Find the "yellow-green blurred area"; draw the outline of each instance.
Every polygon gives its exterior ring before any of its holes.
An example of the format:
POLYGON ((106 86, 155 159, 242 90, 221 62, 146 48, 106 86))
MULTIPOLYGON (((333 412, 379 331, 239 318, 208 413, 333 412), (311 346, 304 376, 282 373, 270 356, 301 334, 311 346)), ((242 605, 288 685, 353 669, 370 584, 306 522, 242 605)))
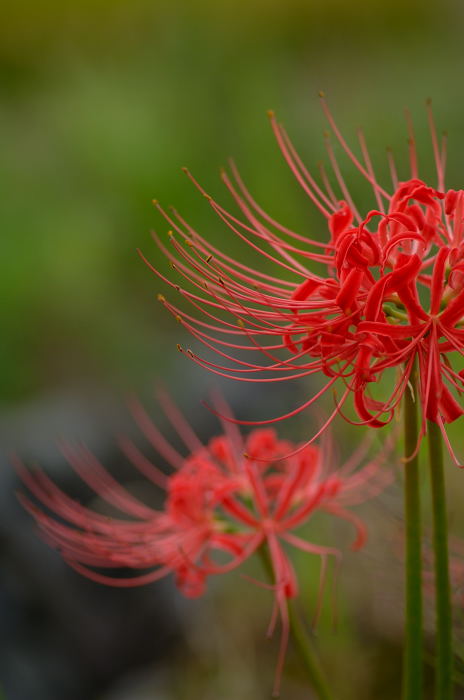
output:
MULTIPOLYGON (((166 206, 173 204, 199 232, 231 253, 245 249, 217 217, 181 171, 185 165, 222 204, 233 209, 218 172, 233 155, 250 190, 265 209, 284 224, 323 241, 327 227, 287 170, 273 138, 266 114, 272 108, 286 126, 306 164, 317 172, 317 163, 324 158, 324 121, 317 94, 323 88, 346 138, 357 148, 356 129, 363 126, 379 180, 388 185, 386 146, 392 146, 401 172, 407 177, 407 134, 403 110, 409 106, 414 120, 421 168, 426 177, 434 177, 433 157, 424 105, 431 96, 438 128, 449 135, 448 183, 461 187, 464 148, 463 38, 464 5, 458 1, 350 0, 203 0, 32 2, 2 3, 0 30, 0 213, 2 222, 0 292, 0 399, 7 446, 41 458, 44 444, 60 431, 53 419, 33 420, 34 434, 15 422, 13 440, 10 433, 10 415, 20 415, 24 406, 40 406, 48 395, 103 394, 119 406, 127 390, 141 392, 161 378, 182 405, 197 406, 212 381, 176 352, 176 341, 187 342, 183 328, 156 302, 156 293, 172 294, 142 263, 137 248, 164 271, 169 270, 150 238, 152 228, 167 241, 168 225, 151 205, 154 197, 166 206)), ((107 700, 243 700, 269 697, 278 643, 267 644, 264 636, 273 596, 238 577, 200 603, 174 602, 176 619, 185 618, 182 649, 170 656, 163 671, 113 691, 121 672, 162 655, 156 626, 138 638, 126 659, 113 638, 126 635, 130 611, 144 618, 142 601, 157 600, 163 586, 141 593, 95 592, 96 584, 80 584, 68 573, 69 591, 50 589, 56 599, 50 616, 68 621, 71 639, 79 638, 79 624, 94 625, 74 607, 70 623, 63 610, 78 590, 103 617, 111 606, 129 613, 110 633, 101 626, 92 643, 101 650, 112 636, 102 671, 80 669, 86 691, 71 687, 73 642, 64 662, 42 657, 41 647, 56 648, 37 633, 21 640, 19 656, 9 655, 8 683, 28 665, 32 690, 10 694, 7 700, 84 700, 103 697, 107 700)), ((401 503, 390 497, 377 508, 369 505, 374 545, 358 560, 348 557, 337 635, 333 634, 329 603, 321 621, 321 648, 340 700, 398 697, 401 633, 401 554, 395 558, 395 535, 401 532, 401 503)), ((271 413, 260 391, 229 384, 222 389, 245 414, 251 393, 257 419, 271 413)), ((291 653, 282 695, 289 700, 310 698, 296 657, 291 653)), ((373 205, 372 195, 336 145, 342 171, 360 207, 373 205)), ((300 557, 306 615, 310 614, 317 593, 318 563, 300 557)), ((43 568, 45 546, 36 554, 23 547, 21 580, 30 577, 43 599, 48 585, 31 573, 31 562, 43 568)), ((302 386, 273 397, 276 412, 286 413, 305 394, 302 386)), ((33 610, 19 615, 5 629, 19 629, 18 618, 36 621, 39 629, 48 606, 28 601, 33 610)), ((349 454, 355 435, 342 425, 343 454, 349 454)), ((333 536, 327 523, 316 535, 333 536)), ((346 544, 351 533, 334 528, 346 544)), ((73 424, 63 429, 71 437, 73 424)))
POLYGON ((3 5, 0 29, 1 121, 1 177, 3 238, 1 380, 3 401, 16 401, 56 386, 84 381, 132 387, 174 360, 174 344, 157 340, 179 332, 155 306, 158 287, 136 255, 137 245, 153 257, 149 229, 167 229, 150 205, 154 196, 167 205, 173 203, 203 232, 222 240, 226 233, 179 170, 187 164, 204 185, 227 202, 217 171, 233 154, 250 187, 274 215, 314 235, 324 235, 320 221, 283 166, 266 119, 266 109, 273 108, 284 121, 310 167, 323 155, 322 134, 324 127, 316 92, 323 87, 348 137, 364 124, 375 163, 386 163, 383 148, 387 143, 405 152, 403 109, 408 104, 416 117, 419 145, 426 141, 426 161, 431 163, 422 101, 433 96, 438 124, 450 132, 452 178, 459 167, 464 104, 459 91, 463 61, 459 26, 463 11, 459 3, 343 2, 162 2, 20 2, 3 5))

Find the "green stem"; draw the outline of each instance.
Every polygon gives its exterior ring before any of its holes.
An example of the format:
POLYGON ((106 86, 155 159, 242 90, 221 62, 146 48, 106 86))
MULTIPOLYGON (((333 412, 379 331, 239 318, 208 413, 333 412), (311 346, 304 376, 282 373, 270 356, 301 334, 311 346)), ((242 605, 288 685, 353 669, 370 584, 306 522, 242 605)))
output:
POLYGON ((436 632, 436 658, 435 699, 440 700, 450 700, 452 696, 452 675, 453 669, 452 646, 452 620, 448 552, 447 519, 445 485, 443 465, 442 434, 439 427, 435 422, 429 421, 428 426, 429 456, 433 512, 433 535, 435 578, 436 632))
MULTIPOLYGON (((323 672, 316 655, 314 647, 299 616, 294 603, 287 599, 287 603, 289 623, 292 636, 300 655, 312 686, 319 700, 332 700, 332 696, 330 692, 323 672)), ((268 550, 266 546, 262 546, 259 550, 264 567, 270 578, 274 583, 274 574, 268 550)))
POLYGON ((331 700, 332 696, 329 690, 325 677, 316 657, 314 647, 307 633, 293 602, 288 601, 289 622, 292 635, 297 647, 313 688, 320 700, 331 700))
POLYGON ((410 378, 411 392, 408 387, 404 396, 405 459, 404 497, 406 564, 405 616, 405 643, 403 685, 403 700, 418 700, 422 698, 423 682, 422 593, 421 521, 420 502, 420 489, 418 463, 418 456, 409 459, 416 449, 418 440, 418 425, 416 400, 416 365, 414 365, 410 378))

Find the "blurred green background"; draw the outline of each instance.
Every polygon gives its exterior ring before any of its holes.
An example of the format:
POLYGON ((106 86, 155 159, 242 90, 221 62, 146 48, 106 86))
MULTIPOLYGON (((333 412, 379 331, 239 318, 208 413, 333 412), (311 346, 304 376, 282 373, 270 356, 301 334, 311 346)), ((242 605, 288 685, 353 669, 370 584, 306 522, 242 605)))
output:
POLYGON ((2 401, 14 403, 63 385, 103 384, 121 388, 137 386, 178 359, 167 341, 180 332, 154 303, 158 287, 136 255, 136 246, 153 255, 149 229, 164 226, 150 204, 154 196, 166 204, 173 203, 201 229, 219 238, 220 226, 208 219, 208 208, 179 171, 185 164, 225 202, 217 170, 233 154, 252 189, 272 212, 308 231, 317 219, 280 161, 265 114, 270 107, 283 119, 310 166, 321 157, 323 123, 316 92, 323 87, 348 138, 363 123, 377 163, 387 143, 404 152, 403 108, 408 105, 415 114, 419 141, 426 136, 422 101, 433 96, 438 124, 450 132, 452 178, 458 170, 464 133, 461 79, 464 60, 460 30, 464 10, 460 2, 366 2, 271 0, 239 3, 228 0, 133 2, 101 0, 61 3, 49 1, 4 3, 0 28, 0 171, 4 266, 0 277, 2 342, 0 346, 2 401))
MULTIPOLYGON (((58 432, 80 432, 81 425, 63 425, 49 406, 49 397, 66 396, 69 402, 82 400, 92 414, 96 397, 104 397, 100 413, 111 413, 111 407, 122 405, 126 391, 145 392, 160 376, 183 405, 203 399, 205 380, 174 349, 183 332, 156 302, 156 292, 165 291, 138 258, 137 246, 156 262, 158 256, 149 235, 151 228, 165 234, 166 226, 151 205, 152 197, 176 206, 196 228, 233 252, 235 243, 179 169, 185 164, 221 202, 229 203, 219 179, 219 168, 233 154, 252 192, 274 217, 315 237, 325 235, 321 222, 287 171, 276 148, 265 112, 271 107, 285 123, 309 167, 324 156, 322 135, 325 127, 316 93, 323 88, 347 138, 354 142, 356 128, 363 124, 379 177, 387 177, 385 145, 392 146, 404 166, 407 140, 402 110, 409 106, 415 119, 420 158, 426 173, 432 173, 432 156, 423 104, 431 96, 439 129, 449 130, 449 184, 461 186, 464 139, 463 44, 464 5, 458 1, 302 0, 201 0, 34 2, 3 3, 0 27, 0 199, 2 230, 0 379, 4 448, 26 446, 39 459, 58 432)), ((238 606, 246 588, 240 583, 239 594, 218 593, 210 607, 198 608, 200 621, 218 611, 231 638, 218 636, 191 643, 197 654, 180 660, 191 688, 171 679, 157 697, 194 699, 268 697, 260 684, 264 661, 255 661, 258 648, 272 668, 275 650, 261 651, 264 625, 261 608, 242 608, 255 636, 238 624, 225 599, 238 606), (255 673, 233 650, 245 645, 255 673), (218 675, 212 656, 224 673, 218 675)), ((395 608, 400 583, 386 603, 370 580, 371 598, 360 600, 359 569, 351 581, 353 609, 373 624, 363 627, 364 647, 344 627, 330 653, 351 680, 353 691, 339 683, 345 697, 377 697, 394 698, 399 650, 393 641, 399 625, 383 635, 377 607, 395 608), (359 656, 370 643, 372 634, 377 636, 367 661, 383 671, 369 674, 359 656)), ((351 180, 349 164, 342 160, 342 168, 356 195, 368 195, 360 182, 351 180)), ((361 575, 380 571, 379 560, 365 560, 361 575)), ((298 682, 286 697, 299 698, 298 682)), ((238 406, 240 388, 229 388, 238 406)))

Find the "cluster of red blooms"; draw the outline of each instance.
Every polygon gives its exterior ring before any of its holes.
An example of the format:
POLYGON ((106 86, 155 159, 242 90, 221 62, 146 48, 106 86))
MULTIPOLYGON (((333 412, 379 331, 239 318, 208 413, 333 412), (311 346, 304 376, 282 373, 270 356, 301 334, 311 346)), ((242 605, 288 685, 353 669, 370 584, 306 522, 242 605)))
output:
POLYGON ((409 120, 410 177, 399 182, 393 155, 389 152, 392 186, 391 193, 378 184, 362 131, 359 135, 362 158, 358 159, 342 136, 322 96, 322 104, 333 133, 352 163, 372 188, 377 207, 361 215, 348 190, 329 140, 327 146, 331 167, 343 199, 337 198, 323 167, 319 183, 305 167, 283 127, 269 114, 280 150, 300 186, 327 221, 330 238, 325 242, 311 239, 280 224, 261 208, 246 188, 235 166, 231 165, 232 177, 224 171, 222 179, 238 206, 239 214, 229 213, 189 175, 214 210, 233 233, 285 273, 272 276, 230 257, 202 237, 174 209, 168 214, 156 201, 156 206, 170 224, 171 252, 155 234, 155 241, 184 280, 183 286, 173 283, 148 263, 155 273, 180 292, 199 314, 191 315, 159 294, 159 299, 198 341, 221 357, 221 362, 213 362, 189 350, 185 351, 196 363, 222 376, 250 382, 280 382, 323 373, 327 380, 322 390, 289 413, 267 422, 295 415, 313 403, 339 380, 345 385, 329 422, 341 409, 351 394, 359 423, 379 428, 390 421, 407 388, 414 367, 417 363, 418 379, 417 394, 422 410, 421 438, 425 432, 427 419, 438 424, 454 458, 444 427, 464 413, 458 399, 464 388, 464 373, 450 361, 464 354, 464 191, 445 190, 444 177, 446 154, 445 136, 439 144, 429 104, 428 112, 438 180, 434 187, 419 179, 414 134, 409 120), (372 395, 372 387, 392 368, 397 373, 389 397, 380 399, 372 395), (244 350, 264 356, 265 364, 232 356, 244 350), (318 275, 307 267, 313 261, 326 271, 318 275))
POLYGON ((363 443, 344 465, 336 468, 329 450, 310 445, 292 457, 284 457, 294 447, 288 441, 280 440, 272 429, 254 430, 244 440, 235 426, 224 422, 223 434, 203 445, 170 399, 162 395, 162 404, 188 450, 188 456, 182 456, 164 437, 138 402, 133 403, 134 415, 143 432, 164 460, 172 466, 173 472, 169 476, 159 469, 127 438, 120 441, 121 448, 134 466, 148 479, 166 491, 164 510, 155 510, 120 485, 85 447, 64 446, 63 452, 70 465, 101 499, 122 513, 124 517, 109 517, 79 503, 68 496, 40 469, 30 470, 18 459, 16 466, 22 481, 33 497, 20 494, 22 503, 35 519, 47 543, 59 550, 65 561, 77 571, 97 582, 123 587, 147 584, 173 573, 177 585, 187 597, 202 595, 207 577, 233 570, 266 544, 274 578, 273 584, 259 584, 274 591, 275 605, 270 628, 271 633, 280 614, 282 634, 276 682, 278 688, 288 637, 288 615, 286 599, 297 595, 297 579, 286 550, 288 545, 321 557, 321 582, 318 609, 322 601, 328 556, 339 561, 341 555, 338 549, 309 542, 294 533, 317 511, 325 511, 352 524, 356 534, 352 547, 358 550, 364 543, 367 534, 364 524, 349 508, 377 495, 391 481, 392 473, 383 465, 391 450, 390 446, 360 468, 370 446, 363 443), (137 575, 123 578, 105 570, 132 569, 137 575))
POLYGON ((185 596, 201 596, 209 576, 232 571, 258 551, 266 552, 275 581, 259 584, 275 594, 270 634, 280 617, 282 632, 275 691, 279 683, 288 639, 289 621, 287 600, 297 594, 297 578, 288 554, 289 546, 321 557, 321 579, 316 611, 320 610, 329 556, 340 561, 339 549, 306 541, 298 531, 318 510, 349 521, 355 529, 354 550, 362 546, 366 537, 365 525, 349 508, 377 495, 391 481, 391 472, 383 465, 391 444, 360 468, 369 448, 363 442, 345 464, 336 467, 330 451, 314 443, 352 395, 357 417, 353 424, 380 427, 390 422, 409 385, 423 410, 418 448, 429 420, 437 423, 456 462, 444 428, 464 413, 459 398, 464 389, 464 372, 458 364, 464 352, 464 191, 445 190, 446 139, 439 144, 429 104, 429 118, 437 175, 437 185, 431 186, 419 178, 413 129, 409 119, 410 176, 400 183, 393 157, 389 152, 392 192, 385 190, 377 180, 362 132, 359 136, 361 159, 348 147, 322 97, 323 108, 339 145, 372 189, 377 206, 360 215, 347 187, 328 138, 327 147, 333 178, 321 167, 318 181, 305 167, 283 127, 269 114, 278 145, 295 178, 327 222, 329 240, 317 241, 281 225, 260 207, 245 186, 234 164, 221 176, 239 210, 230 214, 187 173, 228 228, 256 253, 277 267, 275 274, 252 267, 219 250, 193 229, 176 210, 168 212, 155 203, 170 225, 171 250, 154 234, 155 241, 184 281, 180 287, 146 261, 153 271, 193 306, 192 315, 160 294, 158 298, 198 342, 221 357, 218 362, 179 347, 198 364, 221 376, 259 384, 303 379, 316 374, 326 378, 322 389, 288 413, 265 421, 238 421, 220 403, 215 411, 222 419, 222 434, 204 446, 168 397, 160 396, 163 407, 189 453, 185 457, 166 440, 137 401, 133 403, 134 415, 148 440, 174 472, 170 476, 156 467, 129 439, 121 439, 121 448, 133 465, 166 493, 164 509, 157 511, 121 486, 84 446, 62 448, 71 466, 103 501, 120 511, 124 517, 108 517, 71 499, 42 470, 29 470, 17 459, 19 475, 31 494, 19 496, 49 542, 75 570, 98 582, 122 587, 147 584, 172 573, 185 596), (330 416, 314 436, 301 445, 281 440, 271 428, 256 429, 243 439, 236 424, 261 425, 299 414, 338 383, 345 385, 330 416), (373 396, 373 388, 390 371, 396 374, 388 397, 373 396), (112 571, 123 568, 136 573, 123 578, 112 571), (340 196, 335 195, 331 179, 336 181, 340 196), (316 263, 318 274, 307 266, 316 263))

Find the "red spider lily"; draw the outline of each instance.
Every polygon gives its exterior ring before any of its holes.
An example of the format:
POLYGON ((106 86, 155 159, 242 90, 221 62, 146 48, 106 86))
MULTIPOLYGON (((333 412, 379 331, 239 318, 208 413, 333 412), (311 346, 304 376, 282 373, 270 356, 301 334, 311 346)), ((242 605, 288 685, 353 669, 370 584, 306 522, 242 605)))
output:
POLYGON ((182 456, 161 434, 138 402, 133 402, 134 416, 151 444, 174 469, 169 477, 154 466, 130 440, 122 439, 120 445, 128 459, 146 477, 166 492, 164 509, 155 510, 141 501, 119 484, 85 447, 63 446, 63 453, 74 470, 102 500, 122 513, 124 517, 109 517, 78 503, 66 494, 41 469, 29 470, 16 458, 15 463, 22 481, 34 498, 20 494, 20 500, 36 521, 48 543, 60 551, 65 561, 78 572, 99 583, 123 587, 148 584, 173 572, 178 586, 185 596, 196 597, 203 593, 207 577, 228 572, 236 568, 263 546, 267 546, 274 578, 273 585, 259 584, 274 591, 275 606, 270 627, 271 633, 280 614, 282 633, 275 687, 277 693, 287 645, 289 625, 287 599, 298 595, 297 578, 287 550, 290 546, 321 557, 321 579, 316 615, 322 602, 328 557, 340 561, 339 549, 308 542, 295 533, 318 510, 349 521, 357 534, 351 547, 358 550, 366 540, 366 526, 349 508, 377 495, 391 481, 392 473, 383 465, 391 446, 359 469, 359 464, 367 454, 368 446, 363 445, 337 470, 327 449, 310 446, 290 457, 284 457, 294 446, 287 441, 280 440, 272 429, 257 429, 243 439, 235 426, 225 421, 223 434, 203 445, 168 397, 160 396, 165 410, 188 450, 187 456, 182 456), (133 569, 136 575, 122 578, 98 571, 119 568, 133 569))
POLYGON ((171 281, 144 259, 152 270, 193 306, 193 315, 159 294, 159 300, 203 346, 219 355, 218 363, 178 346, 192 360, 216 374, 241 381, 264 383, 295 380, 321 373, 327 378, 322 390, 288 413, 266 421, 236 421, 252 425, 270 423, 300 413, 341 380, 346 387, 328 422, 333 419, 351 394, 360 423, 379 428, 390 421, 406 390, 416 358, 419 371, 418 395, 422 409, 421 437, 425 433, 427 418, 439 424, 453 458, 444 425, 460 417, 464 411, 459 399, 464 387, 464 373, 453 367, 464 353, 464 191, 445 190, 446 141, 439 144, 429 103, 428 114, 437 174, 436 187, 419 180, 417 155, 412 125, 408 116, 410 179, 399 182, 392 152, 388 152, 393 190, 387 191, 377 181, 363 133, 359 132, 361 159, 354 154, 342 136, 322 96, 322 106, 337 141, 354 166, 372 188, 376 206, 361 216, 348 190, 329 140, 325 141, 333 175, 343 199, 337 198, 325 170, 321 168, 319 182, 306 168, 285 131, 271 112, 271 124, 281 152, 297 181, 327 222, 329 240, 320 243, 284 226, 267 214, 247 190, 234 164, 221 177, 239 209, 237 215, 228 211, 187 174, 230 230, 277 269, 274 276, 228 256, 193 229, 175 209, 168 213, 155 201, 155 205, 169 223, 172 251, 154 234, 155 241, 182 279, 182 285, 171 281), (390 369, 397 373, 389 398, 374 399, 370 390, 390 369), (319 274, 311 270, 312 263, 318 263, 319 274), (248 360, 242 359, 244 350, 252 354, 248 360))

